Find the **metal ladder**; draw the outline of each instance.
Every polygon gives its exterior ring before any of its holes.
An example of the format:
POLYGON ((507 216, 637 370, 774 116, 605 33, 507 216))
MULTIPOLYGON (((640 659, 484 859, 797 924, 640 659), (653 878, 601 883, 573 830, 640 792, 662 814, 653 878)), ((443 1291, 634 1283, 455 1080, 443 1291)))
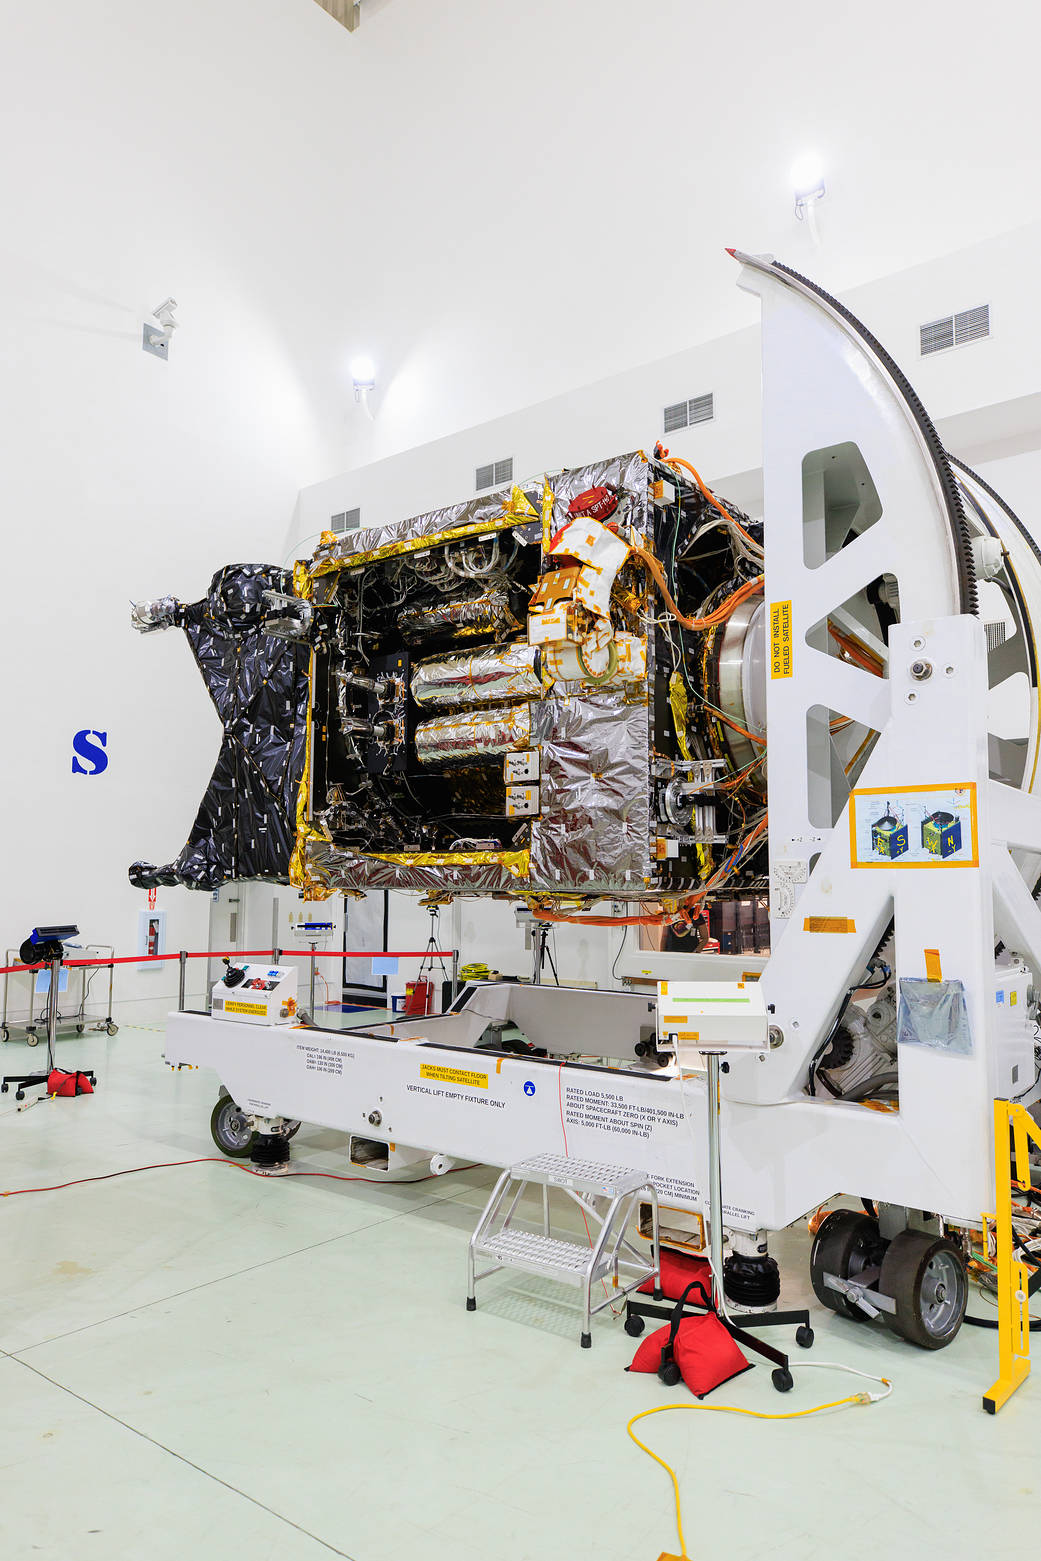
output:
POLYGON ((544 1153, 505 1169, 498 1181, 469 1242, 467 1262, 467 1311, 476 1310, 475 1283, 508 1267, 581 1287, 583 1302, 583 1326, 580 1342, 583 1349, 591 1346, 591 1317, 635 1290, 649 1278, 657 1279, 660 1259, 658 1191, 644 1172, 544 1153), (587 1245, 551 1234, 550 1189, 561 1189, 594 1223, 587 1245), (638 1200, 649 1202, 652 1213, 651 1263, 624 1235, 638 1200), (531 1231, 513 1223, 527 1187, 538 1186, 542 1188, 542 1231, 531 1231), (593 1307, 590 1288, 600 1279, 607 1283, 607 1298, 593 1307), (477 1273, 477 1259, 491 1259, 491 1266, 477 1273), (595 1200, 609 1200, 605 1210, 595 1200))

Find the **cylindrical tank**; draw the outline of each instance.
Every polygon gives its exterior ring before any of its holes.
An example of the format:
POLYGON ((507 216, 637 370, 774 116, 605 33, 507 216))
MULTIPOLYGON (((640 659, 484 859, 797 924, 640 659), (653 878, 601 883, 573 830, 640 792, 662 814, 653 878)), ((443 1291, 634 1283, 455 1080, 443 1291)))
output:
POLYGON ((530 707, 527 703, 448 715, 420 724, 415 728, 415 744, 418 759, 422 764, 464 762, 527 748, 531 742, 530 707))
POLYGON ((539 671, 539 652, 536 646, 521 644, 485 646, 471 652, 432 658, 415 664, 411 678, 411 695, 418 705, 431 707, 485 704, 541 696, 542 686, 539 671))

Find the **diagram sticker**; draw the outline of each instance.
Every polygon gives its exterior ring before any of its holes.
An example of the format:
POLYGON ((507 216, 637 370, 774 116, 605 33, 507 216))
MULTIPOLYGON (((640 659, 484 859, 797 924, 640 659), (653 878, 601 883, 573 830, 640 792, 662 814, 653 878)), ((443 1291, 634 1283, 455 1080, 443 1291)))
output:
POLYGON ((898 787, 890 789, 854 790, 850 795, 851 866, 856 867, 906 868, 973 867, 978 865, 976 790, 974 782, 961 785, 898 787))

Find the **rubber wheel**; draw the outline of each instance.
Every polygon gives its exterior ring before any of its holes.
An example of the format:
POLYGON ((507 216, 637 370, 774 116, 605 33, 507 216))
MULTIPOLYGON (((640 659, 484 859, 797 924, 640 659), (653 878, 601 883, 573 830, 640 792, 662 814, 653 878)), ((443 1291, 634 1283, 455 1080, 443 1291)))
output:
POLYGON ((85 1028, 85 1024, 79 1023, 75 1026, 77 1035, 83 1035, 85 1028))
POLYGON ((118 1032, 118 1025, 113 1022, 108 1022, 105 1027, 107 1034, 110 1036, 115 1036, 118 1032))
POLYGON ((0 1041, 7 1043, 10 1039, 10 1031, 7 1025, 0 1027, 0 1041))
POLYGON ((789 1392, 794 1385, 794 1380, 790 1371, 785 1368, 777 1367, 771 1374, 774 1388, 779 1392, 789 1392))
POLYGON ((28 1032, 26 1036, 26 1043, 33 1048, 39 1044, 39 1036, 34 1032, 28 1032))
POLYGON ((642 1335, 645 1329, 645 1323, 643 1318, 638 1315, 631 1315, 626 1318, 624 1325, 624 1329, 627 1334, 632 1337, 638 1337, 642 1335))
POLYGON ((889 1244, 882 1262, 879 1289, 896 1302, 896 1314, 883 1313, 884 1322, 892 1331, 921 1348, 932 1350, 943 1348, 957 1336, 965 1314, 968 1291, 967 1275, 961 1252, 950 1240, 920 1231, 906 1230, 889 1244))
POLYGON ((257 1137, 257 1133, 249 1128, 246 1116, 228 1094, 222 1094, 212 1112, 210 1126, 213 1141, 221 1153, 231 1158, 248 1158, 257 1137))
POLYGON ((679 1366, 674 1360, 659 1369, 658 1376, 663 1385, 670 1388, 675 1386, 681 1381, 681 1374, 679 1366))
POLYGON ((843 1279, 855 1280, 858 1274, 873 1266, 877 1259, 880 1240, 877 1222, 865 1214, 849 1210, 838 1210, 828 1215, 816 1233, 811 1251, 810 1275, 813 1291, 821 1305, 853 1321, 866 1322, 871 1319, 846 1297, 824 1283, 824 1275, 829 1273, 843 1279))
MULTIPOLYGON (((284 1136, 288 1140, 292 1139, 297 1133, 302 1125, 301 1121, 293 1121, 284 1136)), ((220 1086, 219 1100, 230 1099, 230 1093, 224 1085, 220 1086)))
POLYGON ((815 1336, 812 1328, 808 1325, 800 1325, 797 1330, 795 1336, 797 1345, 802 1348, 809 1348, 813 1345, 815 1336))

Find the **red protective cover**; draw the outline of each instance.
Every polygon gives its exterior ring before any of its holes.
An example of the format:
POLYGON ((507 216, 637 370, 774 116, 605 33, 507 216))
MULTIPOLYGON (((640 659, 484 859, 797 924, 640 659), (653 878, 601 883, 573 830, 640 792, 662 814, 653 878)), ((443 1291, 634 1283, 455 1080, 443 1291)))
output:
POLYGON ((93 1087, 88 1077, 83 1072, 70 1072, 54 1069, 48 1074, 47 1087, 48 1095, 70 1096, 93 1093, 93 1087))
POLYGON ((618 508, 618 497, 614 490, 606 486, 598 486, 584 491, 571 500, 568 506, 569 517, 589 516, 603 523, 618 508))
MULTIPOLYGON (((701 1282, 704 1295, 704 1301, 696 1290, 687 1299, 692 1304, 709 1306, 711 1301, 710 1267, 706 1259, 677 1252, 667 1248, 662 1248, 660 1262, 660 1287, 664 1296, 669 1300, 678 1301, 689 1284, 696 1280, 701 1282)), ((649 1279, 639 1287, 639 1293, 654 1293, 654 1279, 649 1279)))
MULTIPOLYGON (((674 1357, 684 1381, 696 1398, 702 1398, 719 1386, 750 1368, 749 1363, 725 1327, 713 1313, 685 1318, 678 1327, 674 1345, 674 1357)), ((661 1364, 661 1353, 669 1338, 670 1326, 665 1325, 641 1341, 628 1371, 655 1375, 661 1364)))

